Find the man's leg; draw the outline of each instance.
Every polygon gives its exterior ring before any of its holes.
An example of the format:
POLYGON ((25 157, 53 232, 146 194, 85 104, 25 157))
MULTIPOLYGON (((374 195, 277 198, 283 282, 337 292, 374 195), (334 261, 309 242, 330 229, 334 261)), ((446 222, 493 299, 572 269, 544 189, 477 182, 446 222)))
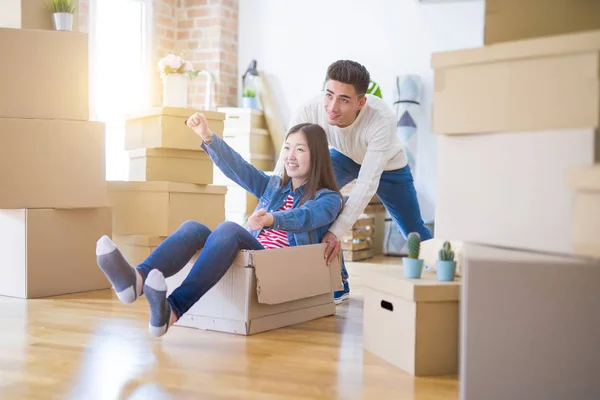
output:
POLYGON ((405 238, 412 232, 416 232, 420 234, 422 240, 426 240, 433 237, 431 231, 426 227, 422 218, 412 174, 409 165, 401 169, 392 171, 384 171, 381 177, 377 193, 378 196, 396 223, 405 238))
MULTIPOLYGON (((340 190, 349 183, 355 179, 357 179, 360 169, 360 165, 338 151, 334 149, 329 149, 337 185, 340 190)), ((347 271, 342 252, 341 257, 342 266, 341 266, 342 280, 344 284, 344 291, 336 291, 334 294, 334 303, 339 304, 345 299, 349 298, 349 285, 347 281, 349 277, 349 275, 347 271)))

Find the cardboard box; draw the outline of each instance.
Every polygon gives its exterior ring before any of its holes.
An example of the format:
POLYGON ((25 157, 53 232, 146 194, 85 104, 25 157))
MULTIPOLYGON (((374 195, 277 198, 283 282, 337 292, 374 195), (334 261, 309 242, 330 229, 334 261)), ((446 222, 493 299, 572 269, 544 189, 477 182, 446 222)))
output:
POLYGON ((201 140, 185 123, 190 116, 197 112, 202 112, 206 117, 209 123, 209 129, 222 139, 223 131, 223 122, 225 117, 223 113, 187 108, 165 107, 154 107, 142 112, 128 116, 126 121, 125 142, 125 150, 133 150, 147 148, 165 148, 187 150, 200 150, 201 140))
POLYGON ((432 55, 432 64, 435 73, 433 103, 433 132, 440 134, 461 134, 590 128, 600 126, 600 76, 597 71, 600 60, 600 30, 591 32, 506 43, 480 48, 439 53, 432 55))
POLYGON ((552 35, 558 35, 590 30, 600 29, 600 3, 596 0, 485 0, 485 30, 484 41, 485 45, 552 35))
POLYGON ((593 166, 575 167, 567 171, 567 183, 571 189, 573 194, 572 220, 573 252, 579 256, 600 258, 600 163, 593 166))
POLYGON ((224 127, 225 131, 249 131, 254 128, 263 129, 268 129, 265 117, 262 111, 260 110, 246 108, 226 107, 219 107, 218 111, 226 114, 224 127))
MULTIPOLYGON (((341 289, 341 266, 339 261, 328 267, 323 257, 326 245, 322 244, 258 251, 241 251, 230 268, 221 280, 210 290, 185 314, 179 320, 175 325, 246 335, 250 335, 300 323, 335 314, 336 310, 333 300, 333 291, 341 289)), ((169 294, 179 286, 188 274, 195 259, 194 259, 181 271, 167 280, 169 294)))
POLYGON ((143 235, 123 235, 121 236, 113 236, 112 240, 117 246, 127 261, 133 266, 137 266, 143 262, 167 237, 162 237, 143 235))
POLYGON ((95 252, 97 240, 103 235, 111 236, 111 210, 106 208, 86 208, 66 210, 52 209, 24 209, 0 210, 0 252, 3 258, 2 275, 0 282, 0 295, 22 298, 35 298, 111 288, 110 284, 97 265, 95 252))
POLYGON ((198 184, 213 184, 213 163, 209 156, 202 150, 183 150, 156 148, 144 149, 133 150, 129 152, 130 163, 129 176, 129 181, 163 181, 198 184))
POLYGON ((105 161, 105 143, 104 124, 98 122, 82 121, 23 119, 0 118, 0 209, 27 208, 80 208, 103 207, 108 206, 105 161))
POLYGON ((466 242, 464 257, 465 261, 464 282, 462 289, 461 313, 460 400, 483 400, 529 399, 560 400, 569 399, 600 399, 600 382, 597 378, 600 364, 600 353, 597 349, 600 329, 600 297, 597 292, 600 279, 600 262, 538 253, 481 246, 466 242))
MULTIPOLYGON (((2 0, 0 3, 0 27, 8 28, 27 29, 53 30, 52 14, 44 0, 2 0)), ((72 4, 75 6, 75 12, 73 16, 73 30, 76 31, 80 28, 78 27, 79 5, 79 0, 72 0, 72 4)))
POLYGON ((568 254, 572 252, 573 203, 572 192, 564 183, 564 177, 567 170, 574 166, 593 164, 598 161, 595 149, 600 142, 600 133, 593 129, 565 130, 503 133, 476 135, 443 135, 438 138, 438 176, 436 214, 436 237, 523 249, 568 254))
POLYGON ((241 153, 254 154, 262 154, 273 158, 275 151, 268 130, 256 128, 252 128, 251 130, 241 131, 225 130, 223 133, 225 142, 237 151, 241 153))
POLYGON ((144 182, 112 181, 108 183, 110 204, 113 209, 113 235, 131 235, 168 236, 187 220, 193 220, 203 223, 212 230, 225 220, 225 201, 226 187, 213 185, 201 185, 167 182, 144 182))
POLYGON ((363 327, 364 349, 372 353, 414 376, 437 376, 458 374, 459 313, 460 281, 446 282, 438 281, 436 275, 430 272, 424 272, 421 279, 405 279, 401 265, 382 265, 372 264, 363 273, 364 295, 364 316, 363 327))
POLYGON ((12 60, 0 64, 0 118, 31 118, 85 121, 89 121, 88 56, 88 34, 76 32, 0 28, 0 45, 3 60, 12 60))

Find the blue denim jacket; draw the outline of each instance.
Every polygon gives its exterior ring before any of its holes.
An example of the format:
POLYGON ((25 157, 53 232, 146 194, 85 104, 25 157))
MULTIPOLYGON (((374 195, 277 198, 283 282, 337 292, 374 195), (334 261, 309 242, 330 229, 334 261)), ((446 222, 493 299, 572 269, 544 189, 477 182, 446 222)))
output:
MULTIPOLYGON (((287 235, 290 246, 320 243, 323 237, 340 212, 342 205, 342 199, 337 192, 327 189, 317 190, 314 199, 306 201, 302 206, 297 207, 303 192, 304 186, 296 189, 293 194, 294 199, 292 208, 285 211, 278 211, 284 204, 286 199, 291 192, 291 179, 286 186, 281 187, 282 179, 278 176, 270 176, 259 170, 246 161, 222 139, 215 134, 210 144, 202 143, 201 147, 205 150, 217 167, 228 177, 260 200, 255 210, 263 208, 274 216, 274 223, 271 229, 287 231, 287 235)), ((247 227, 245 228, 256 237, 260 234, 260 230, 253 231, 247 227)))

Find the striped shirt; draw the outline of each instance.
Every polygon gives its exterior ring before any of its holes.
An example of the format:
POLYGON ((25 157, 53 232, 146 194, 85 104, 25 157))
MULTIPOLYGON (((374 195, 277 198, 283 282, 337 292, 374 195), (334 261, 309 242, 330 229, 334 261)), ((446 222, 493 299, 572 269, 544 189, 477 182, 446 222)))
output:
MULTIPOLYGON (((263 229, 257 238, 258 241, 262 244, 265 249, 269 249, 289 247, 289 244, 287 236, 287 232, 282 230, 263 229)), ((290 194, 287 198, 284 204, 278 211, 284 211, 292 208, 293 204, 293 196, 290 194)))

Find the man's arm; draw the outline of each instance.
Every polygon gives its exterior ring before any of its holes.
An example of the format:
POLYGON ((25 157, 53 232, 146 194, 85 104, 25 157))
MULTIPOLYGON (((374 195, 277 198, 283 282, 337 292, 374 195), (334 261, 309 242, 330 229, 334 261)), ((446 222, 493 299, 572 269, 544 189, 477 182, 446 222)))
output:
POLYGON ((351 192, 342 212, 333 224, 329 230, 340 240, 348 232, 364 210, 376 192, 379 185, 380 178, 386 163, 392 155, 388 152, 389 142, 389 130, 395 131, 394 125, 386 124, 371 136, 369 142, 367 151, 360 169, 357 181, 351 192))
MULTIPOLYGON (((295 114, 291 118, 288 130, 292 127, 298 124, 303 123, 311 122, 307 111, 307 107, 303 106, 298 109, 295 114)), ((284 167, 283 153, 283 149, 285 145, 285 140, 284 140, 281 148, 279 154, 278 160, 275 167, 274 171, 274 175, 281 177, 283 177, 284 167)))

